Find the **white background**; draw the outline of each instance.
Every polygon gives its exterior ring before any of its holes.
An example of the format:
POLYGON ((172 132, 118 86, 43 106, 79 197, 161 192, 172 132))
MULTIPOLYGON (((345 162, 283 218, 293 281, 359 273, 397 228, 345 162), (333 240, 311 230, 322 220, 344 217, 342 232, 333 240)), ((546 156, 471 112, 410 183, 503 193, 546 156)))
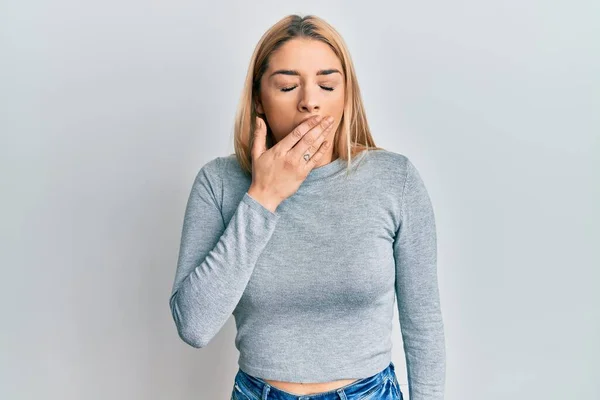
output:
MULTIPOLYGON (((600 257, 593 247, 599 243, 600 100, 599 2, 583 1, 326 2, 232 1, 219 3, 198 1, 4 1, 0 4, 1 264, 0 399, 226 399, 231 392, 238 353, 234 346, 235 325, 232 317, 206 348, 194 349, 179 339, 167 304, 174 276, 185 203, 197 170, 210 159, 233 152, 233 118, 252 51, 264 31, 288 13, 316 14, 332 24, 344 37, 353 59, 376 145, 407 155, 419 169, 434 204, 438 228, 440 293, 447 334, 447 400, 546 399, 600 399, 600 298, 598 291, 600 257)), ((407 400, 406 374, 399 324, 395 322, 393 362, 407 400)))

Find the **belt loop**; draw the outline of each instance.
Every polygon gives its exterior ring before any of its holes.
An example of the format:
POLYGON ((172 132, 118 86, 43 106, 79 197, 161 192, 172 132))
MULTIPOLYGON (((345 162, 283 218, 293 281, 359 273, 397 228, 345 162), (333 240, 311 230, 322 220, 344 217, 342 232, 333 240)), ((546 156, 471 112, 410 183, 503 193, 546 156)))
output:
POLYGON ((263 387, 263 390, 261 398, 261 400, 267 400, 268 398, 268 394, 270 390, 270 386, 266 381, 263 387))
POLYGON ((343 389, 339 389, 338 391, 337 389, 337 393, 340 398, 340 400, 347 400, 347 398, 344 390, 343 389))

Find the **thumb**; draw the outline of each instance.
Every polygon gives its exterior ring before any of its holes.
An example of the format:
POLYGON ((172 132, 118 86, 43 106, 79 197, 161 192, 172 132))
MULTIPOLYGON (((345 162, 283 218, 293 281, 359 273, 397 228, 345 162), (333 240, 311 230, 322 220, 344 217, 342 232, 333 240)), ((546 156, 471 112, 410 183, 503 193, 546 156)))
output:
POLYGON ((252 154, 253 160, 258 159, 266 150, 266 126, 264 122, 258 115, 255 119, 255 126, 253 143, 252 150, 252 154))

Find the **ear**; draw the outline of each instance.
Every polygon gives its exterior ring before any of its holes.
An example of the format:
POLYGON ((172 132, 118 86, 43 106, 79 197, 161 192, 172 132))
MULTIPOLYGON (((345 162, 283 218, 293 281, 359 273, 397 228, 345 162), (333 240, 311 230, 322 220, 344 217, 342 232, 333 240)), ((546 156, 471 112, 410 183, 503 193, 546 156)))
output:
POLYGON ((264 114, 264 111, 261 103, 260 100, 257 100, 256 103, 256 111, 260 114, 264 114))

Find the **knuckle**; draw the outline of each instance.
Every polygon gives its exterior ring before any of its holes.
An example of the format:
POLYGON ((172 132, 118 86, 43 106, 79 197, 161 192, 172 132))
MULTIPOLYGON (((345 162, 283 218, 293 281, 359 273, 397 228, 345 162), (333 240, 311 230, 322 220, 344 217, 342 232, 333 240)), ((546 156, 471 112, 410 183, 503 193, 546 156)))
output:
POLYGON ((294 137, 299 139, 302 138, 303 135, 299 128, 294 128, 294 131, 293 129, 292 134, 294 137))
POLYGON ((281 148, 277 146, 275 146, 271 148, 272 152, 273 152, 273 156, 274 158, 278 158, 282 157, 283 154, 281 148))
POLYGON ((319 123, 319 119, 317 118, 312 118, 308 120, 308 124, 311 128, 315 126, 319 123))
POLYGON ((317 139, 318 138, 313 137, 310 135, 306 135, 303 139, 304 143, 308 145, 313 145, 317 139))
POLYGON ((283 166, 286 169, 295 169, 296 167, 296 161, 291 159, 290 157, 287 157, 284 159, 283 166))
POLYGON ((316 139, 310 147, 311 154, 317 151, 322 150, 325 146, 322 145, 324 139, 322 136, 316 139))

